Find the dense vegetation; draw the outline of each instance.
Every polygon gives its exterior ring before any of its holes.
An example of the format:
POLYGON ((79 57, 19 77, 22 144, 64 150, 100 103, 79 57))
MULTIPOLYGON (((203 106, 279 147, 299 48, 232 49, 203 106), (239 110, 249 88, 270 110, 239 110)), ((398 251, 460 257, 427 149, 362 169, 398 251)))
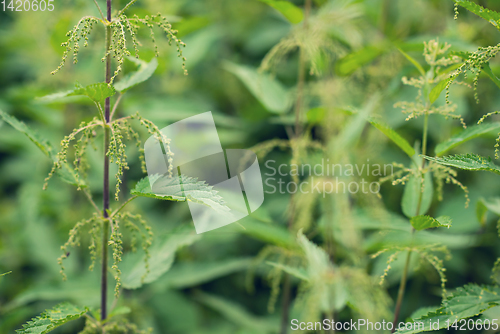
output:
MULTIPOLYGON (((130 1, 78 0, 55 4, 54 11, 0 11, 0 333, 204 333, 381 332, 410 333, 429 331, 496 332, 500 323, 499 174, 500 122, 497 109, 500 69, 496 56, 500 49, 500 5, 497 1, 437 0, 394 1, 384 0, 307 0, 303 1, 251 0, 130 1), (170 140, 159 130, 172 123, 211 110, 223 148, 250 148, 258 157, 266 196, 261 208, 236 223, 196 235, 187 200, 222 208, 226 203, 205 183, 181 175, 182 193, 153 194, 144 164, 144 142, 151 136, 165 145, 169 167, 175 159, 169 152, 170 140), (314 329, 316 323, 374 322, 352 330, 314 329)), ((163 184, 175 181, 170 167, 163 184)), ((200 138, 188 138, 186 145, 197 145, 200 138)))

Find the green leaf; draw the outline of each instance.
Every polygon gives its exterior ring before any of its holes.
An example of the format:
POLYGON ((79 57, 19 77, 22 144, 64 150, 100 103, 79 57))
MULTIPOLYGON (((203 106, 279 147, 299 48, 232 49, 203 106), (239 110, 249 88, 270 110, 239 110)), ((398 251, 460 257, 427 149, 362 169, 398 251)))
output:
POLYGON ((411 159, 415 155, 415 151, 413 147, 402 137, 393 129, 387 125, 381 122, 371 119, 369 121, 373 126, 379 130, 391 140, 407 154, 411 159))
POLYGON ((42 138, 34 131, 25 124, 9 114, 1 110, 0 111, 0 115, 2 119, 18 131, 26 135, 46 156, 50 155, 52 149, 48 141, 42 138))
MULTIPOLYGON (((15 129, 28 137, 43 153, 53 161, 57 161, 57 156, 52 152, 52 148, 48 141, 42 138, 33 130, 24 123, 20 121, 15 117, 0 110, 0 117, 15 129)), ((82 187, 86 187, 84 181, 76 177, 76 175, 71 167, 69 167, 68 163, 63 163, 61 169, 57 171, 58 176, 65 182, 73 185, 82 187)))
POLYGON ((343 76, 349 76, 359 68, 371 62, 380 55, 384 53, 389 48, 385 48, 376 46, 368 46, 349 54, 342 58, 337 61, 335 67, 335 71, 338 75, 343 76))
POLYGON ((322 122, 324 118, 326 113, 326 109, 323 107, 318 107, 308 110, 307 115, 307 119, 309 124, 313 125, 318 124, 322 122))
POLYGON ((495 11, 485 8, 473 2, 466 0, 454 0, 456 4, 457 4, 465 8, 471 12, 482 18, 494 26, 500 31, 500 14, 495 11))
POLYGON ((103 100, 108 97, 113 96, 116 92, 114 87, 107 84, 107 83, 103 82, 89 85, 84 87, 78 84, 75 85, 75 89, 63 92, 56 93, 37 98, 38 101, 42 103, 65 102, 67 101, 69 97, 85 96, 89 98, 95 102, 99 102, 103 100))
POLYGON ((482 225, 480 226, 485 227, 486 225, 487 213, 488 209, 486 205, 484 203, 484 199, 482 198, 478 200, 476 204, 476 215, 478 222, 482 225))
POLYGON ((196 299, 207 306, 218 312, 228 320, 242 328, 254 330, 257 333, 276 333, 279 329, 279 325, 278 321, 269 320, 265 318, 256 316, 250 313, 241 306, 233 302, 214 295, 203 293, 196 293, 196 299))
POLYGON ((405 215, 409 218, 419 215, 425 214, 428 210, 432 202, 433 190, 432 176, 431 173, 426 173, 424 176, 424 181, 421 185, 421 180, 412 175, 407 182, 403 193, 402 202, 402 210, 405 215), (423 192, 421 191, 423 186, 423 192))
POLYGON ((288 265, 283 264, 270 261, 266 261, 266 265, 267 264, 276 268, 278 268, 285 272, 302 280, 308 281, 310 278, 307 273, 306 271, 301 268, 295 268, 288 265))
POLYGON ((66 103, 80 101, 85 100, 87 99, 83 96, 71 96, 69 95, 75 91, 73 90, 69 90, 67 91, 54 93, 41 97, 37 97, 35 100, 39 103, 45 104, 58 103, 66 103))
POLYGON ((133 61, 139 65, 138 70, 127 74, 118 82, 114 84, 114 88, 118 91, 123 92, 134 86, 135 86, 149 79, 154 73, 158 65, 157 57, 153 57, 149 63, 144 62, 131 57, 128 58, 133 61))
POLYGON ((413 58, 405 52, 399 48, 398 49, 407 59, 408 60, 417 68, 421 75, 425 77, 425 71, 421 65, 413 58))
POLYGON ((16 333, 21 334, 43 334, 48 333, 54 329, 68 322, 79 318, 89 311, 89 309, 85 307, 84 308, 75 306, 69 303, 61 303, 53 308, 44 312, 39 316, 33 319, 23 326, 24 329, 16 330, 16 333))
POLYGON ((139 181, 131 192, 132 195, 140 196, 172 201, 190 201, 208 206, 220 213, 226 213, 230 211, 217 191, 203 181, 198 181, 197 179, 183 175, 176 177, 161 176, 156 174, 144 178, 139 181), (153 190, 151 189, 150 180, 153 182, 153 190))
POLYGON ((280 114, 286 113, 290 106, 290 95, 280 82, 268 74, 262 73, 255 69, 250 67, 235 64, 228 62, 224 62, 224 68, 235 75, 248 89, 261 104, 270 112, 280 114))
POLYGON ((432 312, 413 320, 414 324, 412 329, 402 329, 395 332, 398 334, 412 334, 446 328, 448 325, 452 325, 455 320, 466 319, 476 316, 493 307, 499 305, 500 301, 500 288, 496 286, 481 286, 470 284, 458 289, 443 302, 443 306, 432 312), (439 323, 439 328, 431 328, 431 324, 436 324, 439 323), (417 325, 414 323, 422 323, 422 325, 417 325))
POLYGON ((248 269, 251 264, 253 259, 249 258, 239 258, 233 259, 212 262, 184 262, 176 264, 161 281, 156 283, 163 288, 183 289, 200 285, 231 274, 248 269))
POLYGON ((493 131, 497 131, 500 130, 500 122, 493 123, 483 123, 476 125, 471 126, 457 134, 445 141, 437 145, 435 150, 437 156, 440 156, 452 149, 470 140, 493 131))
POLYGON ((444 227, 451 228, 451 218, 447 216, 443 216, 436 218, 424 215, 420 215, 411 218, 410 221, 412 225, 415 230, 420 231, 426 229, 438 227, 444 227))
POLYGON ((308 264, 307 272, 307 276, 314 278, 321 277, 332 269, 332 265, 329 259, 329 255, 320 247, 314 243, 309 240, 302 232, 302 230, 299 230, 298 235, 298 243, 301 248, 305 254, 306 259, 308 264))
POLYGON ((13 272, 11 271, 7 272, 6 272, 2 274, 0 274, 0 277, 7 275, 13 272))
POLYGON ((264 3, 270 6, 279 11, 287 20, 293 24, 300 23, 303 19, 304 15, 302 9, 298 7, 292 3, 288 1, 270 0, 259 0, 264 3))
POLYGON ((150 250, 149 269, 148 273, 145 264, 143 253, 128 253, 124 256, 122 265, 122 284, 124 288, 131 289, 136 289, 140 287, 144 284, 151 283, 158 279, 170 269, 174 261, 176 251, 182 247, 190 245, 199 240, 201 236, 196 234, 193 228, 184 227, 169 234, 161 243, 155 242, 150 250))
POLYGON ((483 72, 494 82, 496 86, 500 88, 500 80, 492 71, 489 62, 487 62, 487 63, 483 65, 483 72))
POLYGON ((423 156, 425 159, 444 165, 458 168, 466 170, 479 171, 487 171, 495 173, 500 175, 500 167, 494 164, 491 160, 491 158, 485 158, 475 154, 461 154, 463 155, 458 155, 442 157, 435 157, 423 156))
POLYGON ((492 198, 484 199, 480 199, 480 202, 490 211, 496 214, 496 215, 500 215, 500 198, 498 197, 494 197, 492 198))
POLYGON ((102 101, 108 97, 113 96, 116 92, 113 86, 109 86, 107 83, 103 82, 89 85, 84 87, 77 85, 77 88, 68 94, 68 96, 73 96, 82 95, 88 97, 95 102, 102 101))
POLYGON ((246 234, 256 239, 275 245, 286 248, 293 248, 296 244, 295 239, 291 233, 285 228, 277 224, 269 223, 262 222, 255 219, 250 215, 239 221, 244 228, 241 232, 246 234))
POLYGON ((446 79, 441 81, 434 87, 433 88, 429 94, 429 99, 431 104, 435 102, 439 97, 441 93, 446 87, 451 79, 446 79))
POLYGON ((124 306, 120 306, 115 308, 114 308, 109 315, 109 318, 115 317, 115 316, 127 314, 131 313, 131 311, 130 307, 124 306))

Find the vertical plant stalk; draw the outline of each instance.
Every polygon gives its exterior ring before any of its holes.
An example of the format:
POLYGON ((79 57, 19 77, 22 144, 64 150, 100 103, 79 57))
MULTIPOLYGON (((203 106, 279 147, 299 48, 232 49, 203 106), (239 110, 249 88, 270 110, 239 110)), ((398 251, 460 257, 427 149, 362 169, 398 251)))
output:
MULTIPOLYGON (((109 126, 110 118, 110 97, 107 97, 105 101, 105 116, 104 137, 104 166, 103 189, 103 228, 102 251, 101 285, 101 322, 107 318, 107 278, 108 256, 109 221, 109 183, 109 156, 107 155, 110 139, 110 130, 109 126)), ((107 14, 106 39, 106 53, 107 53, 105 69, 105 75, 106 83, 110 84, 111 78, 111 55, 108 51, 110 47, 111 39, 111 28, 109 24, 111 21, 111 0, 107 0, 107 14)))
MULTIPOLYGON (((297 96, 295 106, 295 119, 294 138, 291 139, 294 145, 298 145, 298 139, 300 138, 302 130, 300 117, 302 104, 305 79, 305 66, 306 64, 305 53, 301 47, 299 53, 298 77, 297 82, 297 96)), ((281 325, 280 334, 285 334, 288 332, 291 295, 291 284, 289 274, 285 272, 284 277, 284 281, 282 297, 281 325)), ((304 11, 304 16, 303 27, 304 31, 308 31, 308 20, 311 8, 311 0, 305 0, 304 11)), ((294 197, 292 193, 290 197, 291 207, 291 214, 288 223, 289 231, 293 224, 295 214, 294 205, 294 197)), ((299 149, 297 146, 291 149, 299 149)))
MULTIPOLYGON (((304 86, 305 80, 305 71, 306 59, 305 53, 302 47, 300 47, 299 54, 298 76, 297 89, 297 97, 295 107, 295 137, 297 138, 300 136, 302 128, 301 125, 301 118, 300 120, 303 95, 304 86)), ((311 7, 311 0, 305 0, 304 12, 303 29, 306 34, 309 26, 308 20, 309 18, 311 7)))
MULTIPOLYGON (((401 279, 398 294, 395 310, 394 318, 391 333, 394 333, 397 327, 396 326, 398 321, 404 295, 405 292, 408 273, 412 250, 409 250, 407 256, 405 265, 402 278, 401 279)), ((413 229, 412 232, 413 234, 413 229)))
MULTIPOLYGON (((398 321, 403 299, 405 292, 408 274, 412 251, 411 252, 411 248, 408 252, 403 273, 400 283, 396 304, 394 316, 393 325, 391 333, 395 333, 397 323, 398 321)), ((429 114, 427 113, 425 114, 424 123, 423 135, 422 146, 422 155, 426 155, 427 143, 428 122, 429 114)), ((421 207, 422 199, 422 193, 420 190, 418 206, 416 214, 419 215, 421 207)), ((425 166, 425 159, 423 159, 422 164, 422 171, 425 166)), ((413 236, 415 231, 412 226, 411 232, 413 236)))

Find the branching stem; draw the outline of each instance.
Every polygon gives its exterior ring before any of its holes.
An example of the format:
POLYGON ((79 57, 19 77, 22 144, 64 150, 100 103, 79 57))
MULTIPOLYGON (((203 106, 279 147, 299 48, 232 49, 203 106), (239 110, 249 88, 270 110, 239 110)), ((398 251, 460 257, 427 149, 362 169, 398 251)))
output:
POLYGON ((102 20, 105 21, 105 18, 103 13, 99 5, 96 0, 94 0, 94 2, 96 6, 100 13, 102 20))
POLYGON ((112 213, 110 216, 110 218, 112 218, 119 212, 129 203, 133 200, 139 196, 135 195, 131 197, 126 201, 118 208, 114 211, 112 213))
POLYGON ((124 94, 119 94, 117 100, 116 100, 111 113, 110 118, 111 119, 113 119, 113 117, 116 111, 120 101, 123 95, 124 94))
POLYGON ((135 3, 138 0, 132 0, 121 10, 120 11, 117 15, 117 17, 120 17, 122 13, 135 3))

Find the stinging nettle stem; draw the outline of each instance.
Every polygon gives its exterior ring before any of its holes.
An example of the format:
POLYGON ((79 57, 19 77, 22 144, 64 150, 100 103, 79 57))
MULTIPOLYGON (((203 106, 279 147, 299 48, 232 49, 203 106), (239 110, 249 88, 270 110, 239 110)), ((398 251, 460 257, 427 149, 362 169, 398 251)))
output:
MULTIPOLYGON (((109 126, 105 126, 104 129, 104 166, 103 189, 103 228, 102 251, 101 284, 101 321, 105 320, 107 316, 107 273, 108 251, 109 223, 109 217, 108 213, 109 209, 109 157, 107 154, 110 138, 110 131, 109 126)), ((108 24, 106 27, 106 51, 107 55, 106 60, 105 71, 106 83, 111 83, 111 54, 107 52, 109 50, 111 43, 111 28, 108 24)), ((108 125, 110 121, 110 97, 107 97, 105 101, 105 119, 106 125, 108 125)), ((111 0, 107 0, 107 21, 111 23, 111 0)))
MULTIPOLYGON (((393 328, 390 333, 394 333, 396 330, 396 326, 398 321, 403 299, 405 292, 409 267, 411 259, 412 250, 411 247, 409 248, 402 277, 400 283, 396 304, 394 317, 393 324, 393 328)), ((426 112, 424 122, 423 136, 422 151, 422 155, 425 155, 427 150, 427 142, 428 124, 429 114, 426 112)), ((422 198, 422 193, 420 190, 419 194, 419 198, 416 215, 419 215, 421 210, 422 198)), ((425 165, 425 159, 423 159, 421 168, 424 169, 425 165)), ((412 226, 412 236, 415 232, 412 226)), ((412 239, 412 245, 413 243, 413 237, 412 239)), ((422 176, 424 179, 425 175, 422 176)))

